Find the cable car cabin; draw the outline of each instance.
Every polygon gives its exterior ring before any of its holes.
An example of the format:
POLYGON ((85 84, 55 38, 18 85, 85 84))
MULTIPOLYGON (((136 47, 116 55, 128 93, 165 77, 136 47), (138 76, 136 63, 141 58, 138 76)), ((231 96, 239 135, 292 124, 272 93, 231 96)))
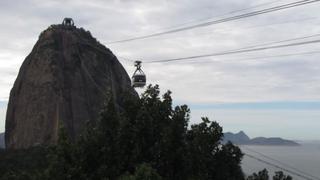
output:
POLYGON ((135 65, 137 68, 134 73, 132 77, 132 85, 133 87, 137 87, 141 88, 145 86, 146 84, 146 76, 142 70, 141 69, 141 61, 135 61, 135 65))
POLYGON ((141 87, 141 88, 145 86, 146 84, 146 76, 143 74, 137 74, 133 76, 132 79, 132 86, 135 87, 141 87))
POLYGON ((63 23, 62 21, 62 25, 67 26, 74 26, 74 22, 72 18, 64 18, 63 23))

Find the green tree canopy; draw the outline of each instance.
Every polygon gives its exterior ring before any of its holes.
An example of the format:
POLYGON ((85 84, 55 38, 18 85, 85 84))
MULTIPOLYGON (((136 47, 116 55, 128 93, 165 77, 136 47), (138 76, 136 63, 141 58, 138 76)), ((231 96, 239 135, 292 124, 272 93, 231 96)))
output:
MULTIPOLYGON (((259 173, 254 173, 247 178, 247 180, 269 180, 269 178, 268 171, 266 169, 262 169, 264 170, 257 172, 259 173)), ((275 180, 292 180, 292 177, 288 175, 286 175, 281 171, 276 171, 275 174, 272 179, 275 180)))
POLYGON ((222 128, 217 122, 211 121, 207 118, 202 118, 202 123, 189 125, 190 114, 190 110, 187 105, 173 107, 171 93, 169 90, 161 96, 159 87, 150 85, 140 98, 135 98, 129 95, 123 94, 124 102, 122 108, 116 107, 112 98, 108 101, 101 112, 100 117, 97 121, 88 123, 86 129, 81 136, 76 142, 70 142, 62 127, 57 146, 51 148, 48 158, 49 165, 41 175, 41 179, 68 179, 85 180, 108 179, 113 180, 117 179, 124 180, 156 180, 160 179, 169 180, 205 180, 209 179, 240 180, 245 179, 240 164, 243 155, 240 149, 231 143, 221 144, 221 138, 223 137, 222 128))

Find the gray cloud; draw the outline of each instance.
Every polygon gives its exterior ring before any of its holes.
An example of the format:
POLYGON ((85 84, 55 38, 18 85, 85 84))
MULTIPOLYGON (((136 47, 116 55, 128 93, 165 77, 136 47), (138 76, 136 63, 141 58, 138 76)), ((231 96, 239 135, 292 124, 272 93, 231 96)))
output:
MULTIPOLYGON (((0 2, 1 23, 4 28, 0 28, 0 67, 1 71, 0 86, 0 97, 7 97, 19 68, 24 58, 31 50, 38 37, 39 33, 51 24, 60 23, 65 16, 73 17, 77 25, 88 29, 101 42, 105 44, 117 55, 145 61, 187 56, 215 52, 242 47, 253 44, 267 42, 313 34, 320 32, 320 27, 317 21, 319 17, 319 3, 312 4, 305 6, 226 23, 164 36, 120 44, 107 45, 107 42, 156 32, 178 24, 186 23, 212 16, 216 16, 239 9, 245 8, 270 1, 264 0, 255 1, 243 0, 216 1, 206 0, 195 1, 189 0, 170 1, 124 0, 104 1, 100 0, 90 1, 64 0, 43 1, 37 0, 16 1, 4 0, 0 2)), ((320 86, 319 55, 302 56, 252 60, 248 61, 236 61, 242 59, 270 55, 302 52, 320 49, 318 43, 313 45, 250 53, 221 57, 207 58, 201 59, 201 63, 189 62, 181 62, 153 64, 143 64, 144 69, 148 76, 149 83, 158 84, 164 89, 171 89, 175 98, 180 102, 196 103, 278 101, 298 101, 320 100, 319 90, 320 86)), ((132 64, 120 58, 129 74, 133 72, 132 64)), ((290 0, 284 0, 274 3, 270 6, 288 2, 290 0)))
MULTIPOLYGON (((235 10, 270 2, 274 2, 271 5, 257 8, 256 10, 294 1, 292 0, 254 0, 221 0, 217 1, 207 0, 95 0, 88 1, 72 0, 0 0, 0 7, 1 24, 0 33, 0 99, 5 101, 0 108, 0 131, 4 131, 4 121, 7 101, 10 91, 24 58, 29 54, 41 31, 45 29, 51 24, 61 23, 63 17, 72 17, 77 25, 91 31, 94 36, 108 47, 117 55, 145 61, 188 56, 216 52, 258 44, 320 33, 319 12, 320 3, 316 3, 291 9, 235 21, 154 38, 119 44, 107 44, 107 42, 158 32, 182 24, 191 24, 199 20, 214 16, 227 17, 221 15, 235 10)), ((147 75, 148 83, 159 84, 162 90, 171 89, 176 102, 191 104, 209 104, 219 102, 304 101, 320 101, 320 54, 263 59, 249 60, 244 59, 274 55, 320 50, 320 44, 311 45, 217 57, 211 57, 181 62, 149 64, 144 63, 143 68, 147 75)), ((240 110, 232 110, 203 109, 192 111, 192 122, 197 122, 203 114, 207 114, 211 119, 218 120, 227 131, 233 131, 244 130, 252 136, 281 136, 291 138, 318 138, 319 133, 310 134, 310 131, 317 132, 319 114, 317 110, 312 111, 240 110), (304 127, 298 135, 295 130, 304 127), (275 130, 275 123, 279 124, 275 130)), ((119 58, 130 75, 134 70, 133 63, 119 58)))

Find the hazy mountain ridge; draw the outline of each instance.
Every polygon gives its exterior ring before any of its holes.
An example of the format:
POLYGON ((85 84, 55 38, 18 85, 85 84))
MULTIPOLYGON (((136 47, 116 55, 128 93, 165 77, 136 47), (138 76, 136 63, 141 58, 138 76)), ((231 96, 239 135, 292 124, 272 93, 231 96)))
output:
POLYGON ((298 146, 299 144, 297 142, 290 140, 283 139, 279 137, 273 137, 269 138, 263 137, 257 137, 250 139, 243 131, 239 131, 241 132, 235 133, 228 132, 224 133, 223 143, 230 141, 235 144, 242 145, 266 145, 285 146, 298 146))

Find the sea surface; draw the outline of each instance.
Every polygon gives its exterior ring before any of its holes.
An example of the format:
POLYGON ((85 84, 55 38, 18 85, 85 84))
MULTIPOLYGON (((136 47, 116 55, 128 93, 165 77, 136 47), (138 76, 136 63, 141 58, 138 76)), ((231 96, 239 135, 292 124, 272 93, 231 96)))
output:
POLYGON ((269 177, 272 177, 275 171, 281 171, 292 176, 294 180, 301 180, 305 179, 314 180, 320 180, 320 143, 302 143, 301 146, 262 146, 244 145, 240 146, 241 150, 246 154, 242 161, 242 168, 246 175, 250 175, 254 172, 257 172, 265 168, 269 171, 269 177))

